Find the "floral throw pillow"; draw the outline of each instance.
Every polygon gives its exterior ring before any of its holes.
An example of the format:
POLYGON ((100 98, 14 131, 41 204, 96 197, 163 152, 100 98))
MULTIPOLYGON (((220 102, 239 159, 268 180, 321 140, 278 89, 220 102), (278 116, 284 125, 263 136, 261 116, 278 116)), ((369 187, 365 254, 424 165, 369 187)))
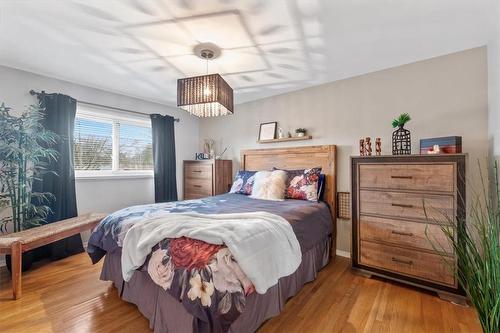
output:
POLYGON ((318 185, 321 172, 321 167, 314 168, 301 170, 286 170, 288 176, 287 185, 285 196, 288 199, 293 199, 313 201, 318 201, 319 198, 318 193, 318 185))
POLYGON ((238 171, 236 175, 230 191, 230 193, 235 193, 249 195, 252 193, 253 185, 254 181, 255 171, 238 171))

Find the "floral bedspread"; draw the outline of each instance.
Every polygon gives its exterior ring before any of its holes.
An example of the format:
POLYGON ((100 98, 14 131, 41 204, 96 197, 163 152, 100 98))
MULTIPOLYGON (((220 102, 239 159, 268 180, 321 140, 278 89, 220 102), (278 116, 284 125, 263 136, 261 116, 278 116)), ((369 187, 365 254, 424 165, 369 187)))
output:
POLYGON ((155 247, 147 264, 147 270, 153 281, 181 302, 190 313, 199 319, 214 326, 215 331, 226 331, 234 320, 242 313, 245 307, 246 296, 254 292, 254 288, 250 280, 246 277, 226 246, 209 244, 199 240, 182 237, 180 238, 163 240, 155 247))
MULTIPOLYGON (((232 323, 244 310, 247 296, 254 292, 254 287, 232 256, 227 247, 219 245, 209 244, 199 240, 182 237, 174 239, 164 239, 154 247, 149 258, 141 269, 147 271, 153 281, 171 295, 180 301, 189 313, 210 327, 211 331, 227 331, 232 323)), ((281 215, 289 221, 295 220, 309 222, 308 231, 300 231, 305 227, 298 223, 292 225, 302 247, 306 250, 308 242, 313 242, 313 236, 318 235, 322 237, 332 231, 328 210, 324 204, 307 202, 283 203, 282 207, 291 206, 286 208, 276 208, 276 204, 253 199, 241 194, 227 194, 210 198, 130 207, 116 212, 105 218, 92 233, 87 251, 95 264, 108 252, 112 252, 120 248, 126 233, 134 223, 146 218, 158 217, 168 213, 195 212, 207 214, 255 211, 259 203, 258 209, 281 215), (292 208, 298 206, 297 213, 287 216, 292 208), (314 224, 305 217, 310 215, 311 219, 317 220, 314 224)))
POLYGON ((245 307, 245 297, 254 291, 253 285, 241 270, 228 249, 224 246, 209 244, 202 241, 182 237, 175 239, 165 239, 156 246, 147 265, 147 270, 153 281, 181 302, 188 311, 199 319, 216 327, 216 331, 226 331, 234 320, 242 313, 245 307))
MULTIPOLYGON (((153 281, 181 302, 192 315, 216 328, 216 331, 227 331, 231 323, 243 312, 245 305, 245 296, 255 291, 251 281, 246 277, 226 246, 210 244, 205 242, 185 237, 173 239, 165 239, 155 246, 149 259, 144 266, 153 281)), ((116 212, 110 215, 103 220, 92 235, 89 244, 95 244, 94 236, 103 233, 121 246, 127 231, 137 222, 145 218, 157 217, 166 214, 172 213, 196 211, 209 209, 215 204, 213 200, 200 199, 168 203, 130 207, 116 212)), ((89 246, 89 254, 95 250, 94 246, 89 246)))

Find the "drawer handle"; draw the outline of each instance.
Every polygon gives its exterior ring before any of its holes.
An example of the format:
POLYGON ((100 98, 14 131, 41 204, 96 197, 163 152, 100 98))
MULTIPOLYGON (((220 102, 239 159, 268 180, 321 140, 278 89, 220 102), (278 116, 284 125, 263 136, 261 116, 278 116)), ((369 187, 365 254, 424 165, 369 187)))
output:
POLYGON ((394 207, 409 208, 414 208, 414 205, 407 204, 403 204, 393 203, 391 205, 394 207))
POLYGON ((394 179, 411 179, 414 177, 412 176, 403 176, 391 175, 391 178, 394 179))
POLYGON ((195 172, 200 173, 203 171, 199 170, 194 170, 191 172, 195 172))
POLYGON ((413 236, 413 233, 403 232, 394 230, 393 229, 391 233, 393 234, 405 236, 411 236, 409 237, 413 236))
POLYGON ((203 187, 200 185, 193 185, 193 187, 199 188, 203 187))
POLYGON ((409 265, 413 265, 413 261, 409 260, 404 260, 393 257, 392 256, 392 261, 394 262, 401 263, 409 265))

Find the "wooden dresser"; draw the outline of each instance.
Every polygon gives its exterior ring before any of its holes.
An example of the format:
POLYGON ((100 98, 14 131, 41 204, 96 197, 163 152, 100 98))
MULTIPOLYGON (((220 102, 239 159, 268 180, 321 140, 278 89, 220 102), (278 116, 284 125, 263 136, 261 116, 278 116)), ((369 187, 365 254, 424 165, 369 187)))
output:
MULTIPOLYGON (((381 276, 436 291, 441 297, 449 299, 451 294, 462 295, 463 292, 450 269, 434 249, 426 234, 440 244, 438 248, 457 264, 453 249, 440 228, 438 221, 446 221, 445 215, 463 222, 465 214, 465 167, 466 155, 462 154, 449 155, 427 155, 356 157, 351 157, 352 194, 352 266, 364 272, 381 276)), ((462 230, 463 225, 457 226, 455 221, 455 230, 462 230)))
POLYGON ((185 160, 183 168, 184 170, 184 184, 183 186, 184 200, 195 199, 226 193, 229 191, 232 183, 232 160, 185 160))

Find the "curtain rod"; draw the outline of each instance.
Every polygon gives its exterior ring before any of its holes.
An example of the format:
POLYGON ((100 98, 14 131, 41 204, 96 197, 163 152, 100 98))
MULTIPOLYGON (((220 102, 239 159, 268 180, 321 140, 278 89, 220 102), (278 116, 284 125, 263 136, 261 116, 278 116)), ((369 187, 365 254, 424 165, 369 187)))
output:
MULTIPOLYGON (((122 108, 108 106, 95 103, 88 102, 82 101, 76 101, 79 103, 91 106, 106 108, 115 110, 123 112, 125 112, 142 115, 143 116, 148 116, 149 114, 122 108)), ((31 90, 29 91, 30 95, 36 95, 45 94, 45 91, 39 92, 34 91, 36 90, 31 90)), ((180 122, 180 118, 174 118, 175 123, 176 122, 180 122)))

